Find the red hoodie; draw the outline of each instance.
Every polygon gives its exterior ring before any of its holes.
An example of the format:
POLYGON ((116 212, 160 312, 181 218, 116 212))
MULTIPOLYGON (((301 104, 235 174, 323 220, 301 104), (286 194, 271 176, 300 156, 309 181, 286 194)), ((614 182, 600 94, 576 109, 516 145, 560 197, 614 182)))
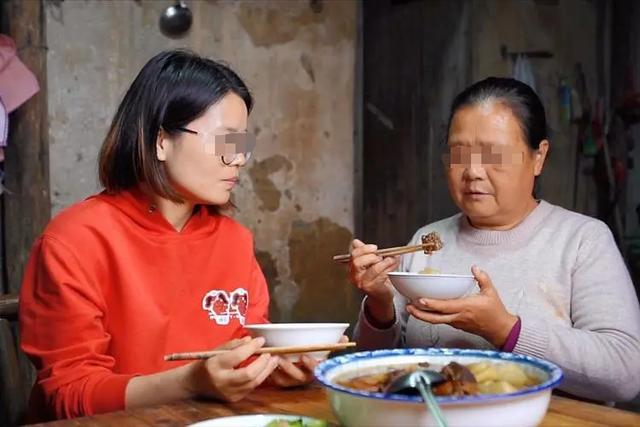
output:
POLYGON ((163 354, 211 349, 233 338, 245 335, 243 323, 267 323, 269 297, 265 279, 256 261, 250 232, 230 218, 200 207, 179 233, 150 204, 140 191, 134 190, 115 195, 99 194, 69 208, 54 218, 34 245, 25 273, 20 298, 20 321, 23 351, 29 355, 39 373, 31 399, 31 412, 41 419, 66 418, 124 409, 126 385, 132 376, 150 374, 176 367, 180 362, 164 362, 163 354))

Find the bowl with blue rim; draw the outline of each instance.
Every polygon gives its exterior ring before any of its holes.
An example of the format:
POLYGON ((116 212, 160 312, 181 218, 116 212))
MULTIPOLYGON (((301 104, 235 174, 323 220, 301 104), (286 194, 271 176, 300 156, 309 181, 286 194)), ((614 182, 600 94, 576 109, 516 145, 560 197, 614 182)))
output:
POLYGON ((487 350, 429 348, 431 349, 408 348, 356 352, 326 360, 315 368, 315 377, 325 389, 333 411, 343 426, 437 426, 436 421, 428 411, 419 394, 388 394, 384 392, 384 379, 403 369, 416 369, 416 367, 441 371, 444 367, 458 364, 473 372, 478 379, 474 394, 454 395, 437 395, 436 399, 449 426, 478 427, 537 426, 543 419, 549 406, 552 390, 559 385, 563 378, 562 370, 551 362, 531 356, 487 350), (514 381, 523 373, 527 380, 519 382, 517 387, 504 380, 514 381), (357 388, 363 379, 374 388, 367 389, 357 388), (380 390, 374 390, 378 379, 381 383, 380 390), (504 387, 495 387, 505 382, 509 383, 504 387))

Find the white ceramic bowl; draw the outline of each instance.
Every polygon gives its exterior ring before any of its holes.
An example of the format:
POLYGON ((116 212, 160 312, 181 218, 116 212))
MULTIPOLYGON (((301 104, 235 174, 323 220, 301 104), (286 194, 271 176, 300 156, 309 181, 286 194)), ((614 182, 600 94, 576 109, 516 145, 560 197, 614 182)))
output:
POLYGON ((475 285, 475 278, 471 275, 437 274, 427 274, 400 272, 389 272, 388 276, 392 284, 398 291, 401 294, 411 301, 417 300, 422 297, 434 299, 449 299, 460 298, 470 293, 475 285))
MULTIPOLYGON (((346 323, 274 323, 272 324, 255 324, 245 325, 245 327, 253 337, 264 337, 266 342, 265 346, 271 347, 292 346, 299 346, 325 344, 333 344, 338 343, 344 332, 350 324, 346 323)), ((326 358, 329 352, 315 352, 307 354, 318 359, 326 358)), ((287 357, 294 361, 299 359, 300 354, 292 354, 287 357)))
POLYGON ((452 361, 464 364, 476 362, 503 361, 517 363, 539 375, 543 382, 536 386, 505 394, 456 397, 444 396, 436 398, 449 425, 457 427, 489 427, 536 426, 542 421, 549 405, 552 389, 559 384, 563 376, 561 369, 549 362, 534 357, 483 350, 431 349, 397 349, 354 353, 333 358, 321 363, 315 370, 315 376, 326 389, 330 403, 336 416, 344 427, 405 426, 433 426, 437 425, 420 397, 359 391, 337 385, 334 379, 345 374, 356 376, 379 367, 427 362, 431 364, 444 365, 452 361))

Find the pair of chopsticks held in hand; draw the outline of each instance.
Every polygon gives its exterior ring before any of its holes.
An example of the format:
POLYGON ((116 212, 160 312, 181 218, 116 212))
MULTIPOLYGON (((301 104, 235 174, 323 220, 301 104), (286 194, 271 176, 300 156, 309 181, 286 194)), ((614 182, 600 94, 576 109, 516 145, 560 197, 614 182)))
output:
MULTIPOLYGON (((421 237, 421 244, 380 249, 374 252, 374 254, 384 257, 390 257, 419 251, 423 250, 425 254, 430 255, 434 252, 442 249, 443 245, 439 235, 435 232, 431 232, 421 237)), ((350 263, 352 258, 351 254, 335 255, 332 260, 342 263, 350 263)))
MULTIPOLYGON (((264 347, 258 349, 253 355, 258 355, 268 353, 272 355, 278 355, 304 353, 322 351, 336 351, 356 346, 356 342, 345 342, 341 343, 298 346, 264 347)), ((191 352, 175 353, 164 356, 164 361, 194 360, 205 359, 226 353, 231 350, 213 350, 211 351, 191 352)))

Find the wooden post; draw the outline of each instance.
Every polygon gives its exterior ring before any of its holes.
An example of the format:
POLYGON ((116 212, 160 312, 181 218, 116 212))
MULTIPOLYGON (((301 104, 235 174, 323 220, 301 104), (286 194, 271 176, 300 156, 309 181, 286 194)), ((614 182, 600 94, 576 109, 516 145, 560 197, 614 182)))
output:
MULTIPOLYGON (((47 89, 46 56, 46 20, 44 0, 1 0, 2 13, 2 32, 14 39, 20 59, 35 75, 40 85, 40 91, 10 115, 9 141, 5 151, 4 185, 6 189, 2 196, 2 236, 4 243, 3 266, 4 292, 19 293, 25 264, 34 241, 49 221, 51 208, 50 204, 47 89)), ((4 417, 9 417, 10 425, 22 420, 26 410, 29 392, 35 376, 33 368, 22 352, 16 352, 20 374, 15 373, 15 363, 12 369, 14 377, 8 384, 12 389, 9 410, 4 417)), ((3 348, 7 348, 8 335, 5 327, 3 348)), ((8 361, 16 361, 9 357, 8 361)))
POLYGON ((10 322, 0 317, 0 420, 0 424, 10 426, 19 424, 23 419, 25 408, 24 389, 20 372, 18 357, 16 350, 10 322))
POLYGON ((44 2, 40 0, 10 0, 3 2, 3 33, 7 34, 15 40, 19 57, 35 75, 40 85, 40 91, 10 115, 10 125, 8 146, 5 151, 5 176, 4 185, 7 190, 3 195, 3 202, 6 278, 5 291, 15 293, 19 291, 25 264, 32 244, 50 219, 48 123, 46 57, 46 19, 44 2))

